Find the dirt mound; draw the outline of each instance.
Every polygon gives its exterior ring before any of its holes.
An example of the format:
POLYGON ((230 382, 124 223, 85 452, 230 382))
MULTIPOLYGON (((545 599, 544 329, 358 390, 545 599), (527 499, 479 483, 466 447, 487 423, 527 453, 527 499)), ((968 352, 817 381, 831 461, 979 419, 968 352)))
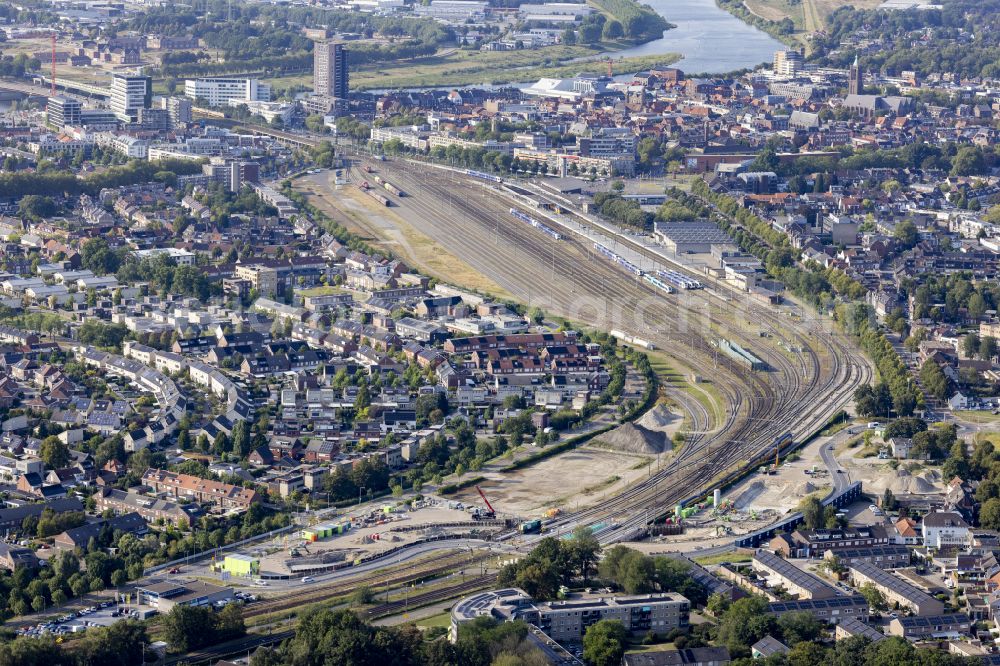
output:
POLYGON ((733 500, 734 507, 741 510, 747 507, 760 495, 766 490, 765 484, 761 480, 755 480, 733 500))
POLYGON ((804 481, 797 486, 794 491, 794 494, 801 496, 806 496, 816 492, 817 488, 812 482, 808 481, 804 481))
POLYGON ((680 417, 672 413, 663 404, 658 404, 641 416, 636 422, 637 425, 649 430, 664 431, 678 420, 680 417))
POLYGON ((611 449, 628 453, 649 454, 654 454, 662 453, 670 449, 671 442, 665 433, 649 429, 629 422, 621 425, 613 430, 600 436, 596 441, 611 449))
POLYGON ((920 475, 914 476, 904 469, 898 469, 894 479, 887 484, 893 493, 912 494, 932 494, 940 491, 939 484, 939 475, 935 472, 926 472, 920 475))

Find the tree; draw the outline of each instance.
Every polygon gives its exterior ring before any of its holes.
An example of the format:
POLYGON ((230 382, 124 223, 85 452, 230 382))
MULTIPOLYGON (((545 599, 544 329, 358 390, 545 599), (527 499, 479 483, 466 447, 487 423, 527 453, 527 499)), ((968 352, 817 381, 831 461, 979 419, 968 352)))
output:
POLYGON ((816 529, 822 527, 824 523, 824 508, 821 502, 817 497, 811 495, 800 501, 798 509, 803 515, 803 522, 808 529, 816 529))
POLYGON ((589 526, 579 525, 574 529, 573 536, 570 546, 572 559, 576 568, 580 573, 586 583, 597 559, 600 548, 600 543, 589 526))
POLYGON ((249 427, 245 420, 241 419, 236 421, 232 430, 232 451, 241 458, 246 458, 252 451, 249 427))
POLYGON ((176 605, 163 619, 164 636, 172 648, 183 653, 210 643, 214 637, 214 621, 212 609, 205 607, 196 607, 184 605, 176 605))
POLYGON ((949 380, 940 367, 932 358, 928 358, 921 367, 920 374, 925 390, 937 399, 942 401, 947 400, 951 393, 951 389, 949 380))
POLYGON ((720 618, 728 609, 730 605, 730 599, 720 593, 714 593, 709 597, 706 608, 713 615, 720 618))
MULTIPOLYGON (((419 632, 415 635, 389 627, 373 627, 365 623, 353 612, 342 610, 319 609, 307 613, 302 616, 294 636, 283 647, 284 657, 283 662, 297 666, 323 666, 327 664, 351 664, 355 666, 380 666, 384 664, 410 664, 419 663, 416 652, 420 646, 419 632)), ((474 664, 483 663, 477 660, 467 660, 474 664)))
POLYGON ((998 354, 998 347, 996 338, 989 336, 985 336, 981 338, 979 353, 980 358, 984 360, 990 360, 998 354))
POLYGON ((871 582, 867 582, 858 588, 859 593, 864 596, 869 605, 869 607, 879 612, 887 610, 888 606, 887 602, 882 592, 871 582))
POLYGON ((814 614, 808 611, 793 611, 782 615, 777 621, 786 645, 793 645, 800 642, 816 640, 823 633, 823 624, 814 614))
POLYGON ((96 237, 88 240, 81 246, 81 260, 84 267, 99 275, 116 272, 121 264, 120 258, 110 249, 106 240, 102 237, 96 237))
POLYGON ((244 636, 247 633, 242 611, 243 607, 241 603, 228 603, 221 611, 216 614, 214 621, 214 642, 220 642, 244 636))
POLYGON ((983 317, 987 309, 987 305, 982 295, 978 292, 974 292, 969 298, 967 305, 967 310, 970 317, 976 320, 978 320, 983 317))
POLYGON ((68 446, 64 443, 56 436, 49 436, 44 439, 41 444, 39 450, 39 457, 46 465, 47 469, 60 469, 64 468, 68 465, 71 458, 68 446))
POLYGON ((351 600, 352 604, 357 606, 366 605, 372 603, 375 597, 374 591, 369 586, 363 585, 355 589, 351 596, 351 600))
POLYGON ((110 579, 111 585, 117 588, 122 586, 126 584, 128 580, 126 571, 123 569, 115 569, 112 573, 110 579))
POLYGON ((898 507, 898 503, 893 494, 890 488, 887 487, 884 492, 882 500, 882 509, 886 511, 895 511, 898 507))
POLYGON ((42 220, 53 216, 57 213, 57 208, 54 202, 50 197, 37 195, 28 195, 21 198, 18 202, 18 211, 21 216, 29 218, 33 220, 42 220))
POLYGON ((143 648, 149 641, 145 626, 141 623, 134 620, 125 620, 104 628, 90 629, 80 641, 76 656, 78 666, 130 666, 137 663, 142 663, 143 648))
POLYGON ((774 631, 775 625, 775 618, 768 613, 768 602, 760 596, 750 596, 733 602, 720 621, 718 631, 718 642, 726 645, 733 654, 746 654, 752 644, 774 631))
POLYGON ((971 146, 964 146, 960 148, 952 161, 952 166, 950 174, 953 176, 968 176, 979 175, 985 172, 986 168, 983 152, 980 148, 971 146))
POLYGON ((1000 499, 996 498, 991 498, 982 504, 979 515, 980 525, 985 528, 990 529, 1000 529, 1000 499))
POLYGON ((915 246, 920 238, 916 227, 912 220, 905 219, 897 224, 893 234, 895 238, 904 249, 909 249, 915 246))
POLYGON ((975 333, 970 333, 963 337, 962 343, 964 355, 968 358, 973 358, 978 354, 980 346, 980 337, 975 333))
POLYGON ((602 35, 605 40, 613 40, 623 38, 625 33, 622 24, 618 21, 613 19, 605 23, 602 35))
POLYGON ((628 632, 619 620, 602 620, 587 628, 583 638, 583 652, 586 662, 594 666, 618 666, 621 662, 624 655, 628 632))

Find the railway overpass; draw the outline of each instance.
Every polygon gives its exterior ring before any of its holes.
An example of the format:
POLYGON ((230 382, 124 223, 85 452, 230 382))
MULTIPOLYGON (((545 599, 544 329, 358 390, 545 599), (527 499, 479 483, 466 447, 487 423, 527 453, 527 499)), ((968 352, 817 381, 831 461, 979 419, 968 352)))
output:
MULTIPOLYGON (((6 93, 15 94, 47 100, 51 94, 51 87, 45 77, 36 76, 33 83, 23 79, 16 80, 8 79, 0 79, 0 94, 6 93)), ((109 97, 107 88, 100 88, 86 84, 57 80, 57 89, 60 89, 60 94, 82 101, 96 98, 105 100, 109 97), (91 93, 78 86, 88 89, 93 89, 91 93)))

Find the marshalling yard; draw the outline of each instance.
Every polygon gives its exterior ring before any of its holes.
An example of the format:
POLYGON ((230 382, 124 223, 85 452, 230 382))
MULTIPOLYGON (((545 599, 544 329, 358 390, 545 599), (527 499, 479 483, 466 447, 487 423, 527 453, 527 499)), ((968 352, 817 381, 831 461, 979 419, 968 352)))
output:
POLYGON ((766 305, 675 262, 647 239, 628 234, 579 211, 572 203, 529 183, 512 186, 471 176, 463 172, 400 159, 378 161, 361 159, 353 161, 344 184, 334 185, 331 172, 310 175, 295 183, 334 218, 433 275, 457 281, 465 274, 477 274, 481 285, 496 284, 502 294, 578 323, 600 329, 621 331, 654 348, 649 355, 686 381, 663 383, 664 398, 684 417, 685 444, 655 471, 595 506, 566 511, 550 522, 549 530, 570 529, 577 524, 597 525, 602 542, 626 541, 653 518, 669 512, 679 501, 692 499, 723 481, 731 472, 772 458, 776 442, 788 433, 794 441, 817 430, 848 401, 855 387, 871 378, 872 370, 829 321, 811 318, 805 308, 766 305), (662 269, 676 269, 705 284, 704 289, 677 289, 670 295, 595 252, 595 238, 651 275, 662 269), (728 358, 716 345, 725 338, 758 356, 767 369, 754 371, 728 358), (364 193, 357 185, 367 181, 376 188, 375 175, 403 195, 380 190, 381 200, 364 193), (512 209, 533 217, 558 234, 558 239, 510 214, 512 209))
MULTIPOLYGON (((429 274, 456 285, 515 300, 586 327, 609 331, 645 349, 661 377, 659 405, 635 424, 628 424, 590 443, 515 471, 484 467, 479 484, 496 507, 496 520, 475 521, 468 511, 485 503, 473 487, 443 498, 425 490, 430 499, 415 507, 397 501, 304 520, 301 529, 240 552, 259 561, 261 583, 234 580, 230 583, 257 587, 262 600, 247 608, 251 622, 267 622, 312 602, 336 600, 363 584, 385 591, 369 617, 408 616, 405 609, 433 604, 490 584, 495 568, 547 535, 567 534, 580 524, 590 526, 603 545, 644 539, 653 521, 674 514, 677 504, 685 505, 685 533, 637 542, 646 550, 727 549, 736 537, 774 524, 808 494, 826 495, 846 484, 809 468, 825 438, 814 441, 794 463, 781 460, 796 443, 820 430, 851 398, 855 387, 870 380, 874 371, 829 321, 816 318, 795 304, 770 306, 704 274, 686 258, 680 263, 645 236, 634 235, 583 213, 574 203, 527 181, 515 186, 455 170, 399 159, 382 161, 360 157, 335 179, 333 170, 300 176, 293 185, 330 217, 429 274), (309 541, 310 524, 351 522, 352 530, 309 541), (665 288, 661 271, 676 271, 702 288, 665 288), (719 349, 722 340, 748 351, 754 362, 739 362, 719 349), (522 534, 518 520, 545 519, 540 534, 522 534), (725 486, 718 512, 711 509, 712 490, 725 486), (652 432, 667 444, 659 448, 640 441, 652 432), (781 464, 777 476, 765 472, 777 455, 781 464), (677 432, 683 435, 680 446, 669 445, 677 432)), ((185 574, 216 577, 219 561, 192 565, 185 574)))

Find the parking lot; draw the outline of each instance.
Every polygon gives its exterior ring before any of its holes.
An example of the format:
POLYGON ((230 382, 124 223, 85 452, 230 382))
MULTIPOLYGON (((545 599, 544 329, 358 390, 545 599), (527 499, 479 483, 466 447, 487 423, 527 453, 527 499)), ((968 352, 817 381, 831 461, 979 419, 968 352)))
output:
MULTIPOLYGON (((93 606, 63 615, 35 625, 24 625, 17 628, 16 634, 34 637, 51 634, 56 636, 84 632, 90 628, 108 626, 125 619, 146 619, 156 614, 157 610, 149 606, 132 604, 128 606, 117 604, 113 601, 104 601, 93 606)), ((258 601, 259 597, 248 592, 236 591, 234 602, 248 604, 258 601)), ((220 602, 215 605, 216 609, 224 607, 227 602, 220 602)))
POLYGON ((127 609, 118 606, 112 601, 106 601, 97 605, 61 616, 47 622, 19 627, 16 632, 20 635, 37 636, 50 634, 59 635, 82 632, 92 627, 107 626, 127 617, 141 617, 144 611, 152 610, 141 607, 127 609))

